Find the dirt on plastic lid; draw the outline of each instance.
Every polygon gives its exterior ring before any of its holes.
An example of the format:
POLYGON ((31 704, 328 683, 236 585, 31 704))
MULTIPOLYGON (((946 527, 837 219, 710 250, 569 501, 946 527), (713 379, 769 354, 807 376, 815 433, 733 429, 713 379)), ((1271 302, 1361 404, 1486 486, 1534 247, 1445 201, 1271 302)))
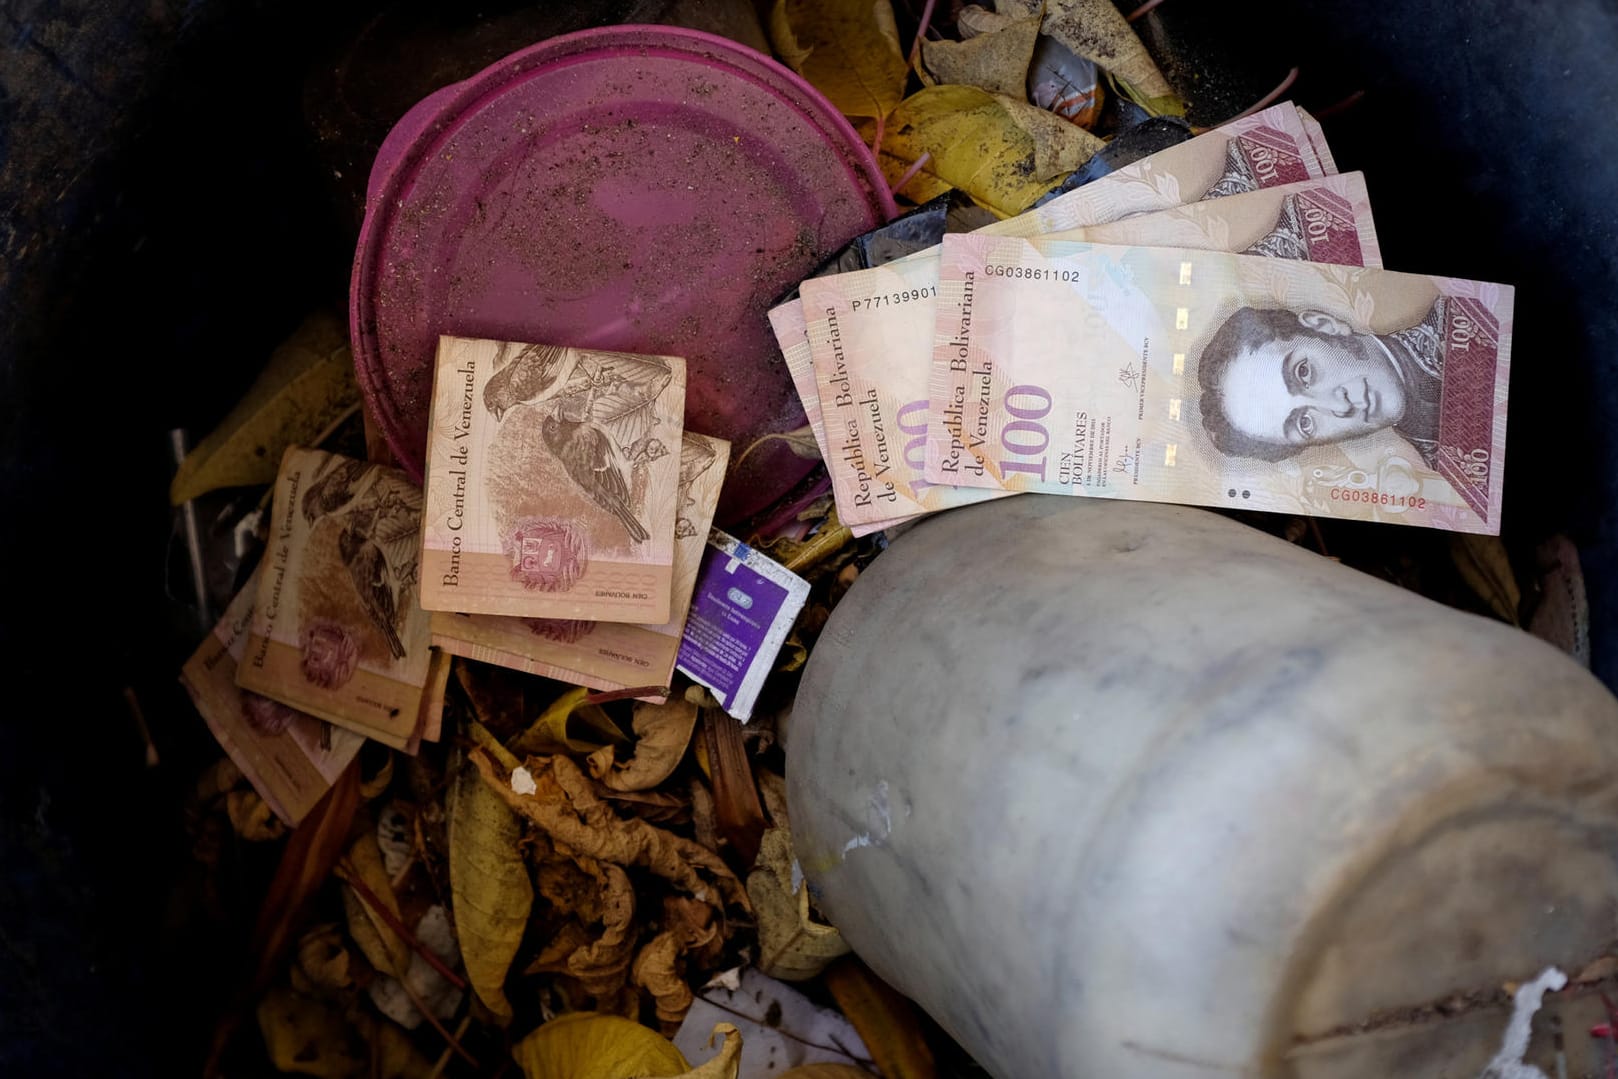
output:
POLYGON ((374 165, 352 279, 350 319, 357 376, 373 414, 404 469, 422 477, 436 340, 443 334, 684 356, 688 361, 687 428, 733 442, 732 465, 717 519, 730 522, 761 510, 814 467, 773 439, 734 463, 762 435, 799 428, 806 422, 766 318, 769 305, 839 247, 893 215, 895 208, 873 157, 844 119, 806 82, 771 59, 727 39, 694 31, 654 26, 617 26, 558 37, 523 50, 423 100, 391 131, 374 165))

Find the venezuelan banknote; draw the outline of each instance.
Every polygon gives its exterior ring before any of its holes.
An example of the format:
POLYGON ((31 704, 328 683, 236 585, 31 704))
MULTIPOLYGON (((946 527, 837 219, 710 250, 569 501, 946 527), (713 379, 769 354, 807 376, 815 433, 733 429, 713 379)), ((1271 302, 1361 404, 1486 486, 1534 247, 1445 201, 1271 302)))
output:
MULTIPOLYGON (((569 619, 545 619, 432 612, 432 643, 446 652, 600 690, 618 690, 644 686, 665 687, 670 684, 686 618, 729 459, 730 443, 687 431, 683 434, 679 464, 677 515, 675 525, 671 621, 657 626, 569 619)), ((646 699, 662 701, 667 695, 653 692, 646 699)))
MULTIPOLYGON (((842 519, 861 534, 934 510, 981 500, 981 494, 950 494, 947 485, 928 486, 918 469, 902 461, 906 449, 914 460, 916 432, 905 432, 897 414, 905 412, 905 425, 916 427, 925 413, 915 406, 926 400, 924 379, 931 365, 931 338, 939 270, 939 248, 930 248, 875 269, 815 281, 859 278, 837 286, 850 302, 860 296, 910 296, 904 303, 866 309, 863 328, 881 342, 906 342, 894 352, 867 353, 859 344, 842 350, 864 377, 880 373, 887 410, 871 416, 885 427, 881 447, 870 430, 852 447, 845 415, 841 450, 828 436, 818 380, 810 377, 814 349, 802 348, 798 326, 809 322, 801 300, 779 306, 770 313, 784 356, 832 476, 842 519), (872 471, 886 466, 899 472, 872 478, 872 471), (849 501, 855 497, 883 505, 860 505, 849 501)), ((1336 168, 1322 164, 1317 124, 1286 102, 1147 157, 1019 216, 979 231, 1022 235, 1107 224, 1129 215, 1171 209, 1199 199, 1213 200, 1322 177, 1336 168)), ((1375 251, 1374 230, 1366 228, 1365 251, 1375 251)), ((1131 242, 1147 243, 1152 223, 1131 242)), ((821 333, 823 352, 829 352, 829 330, 821 333)), ((930 429, 939 427, 938 412, 931 411, 930 429)), ((835 359, 821 363, 835 377, 835 359)), ((829 285, 813 288, 824 297, 829 285)))
POLYGON ((684 359, 562 347, 443 337, 438 351, 428 455, 423 524, 421 602, 428 610, 647 624, 664 624, 670 617, 674 534, 685 393, 684 359))
POLYGON ((978 232, 992 235, 1035 236, 1117 220, 1126 216, 1317 178, 1337 171, 1329 156, 1323 162, 1315 141, 1301 111, 1290 103, 1281 103, 1153 154, 1019 215, 989 225, 978 232))
POLYGON ((1220 506, 1410 524, 1494 535, 1499 530, 1513 308, 1510 286, 1225 253, 970 234, 946 238, 932 390, 944 420, 929 431, 924 478, 996 491, 1034 491, 1220 506))
POLYGON ((226 609, 222 618, 182 669, 181 680, 215 738, 278 817, 295 827, 324 795, 357 754, 365 740, 360 734, 333 726, 292 707, 236 686, 236 671, 245 653, 262 570, 255 572, 226 609))
MULTIPOLYGON (((949 398, 932 399, 934 337, 938 311, 935 267, 919 260, 904 259, 873 269, 810 279, 801 288, 817 403, 824 426, 823 452, 843 521, 867 522, 909 518, 1013 492, 930 480, 925 471, 930 422, 948 416, 949 398)), ((1066 236, 1096 234, 1112 241, 1244 250, 1273 257, 1381 265, 1363 176, 1352 174, 1313 180, 1193 204, 1070 231, 1066 236)))
MULTIPOLYGON (((803 407, 823 461, 830 461, 819 395, 815 384, 805 316, 801 299, 795 299, 776 306, 769 311, 768 316, 782 353, 783 360, 803 407)), ((857 538, 883 530, 890 525, 900 523, 904 517, 869 521, 861 524, 844 523, 857 538)))
POLYGON ((236 674, 238 686, 397 748, 409 748, 422 736, 424 701, 435 678, 428 620, 418 601, 422 492, 402 473, 389 467, 295 446, 283 456, 273 496, 272 524, 247 640, 236 674))

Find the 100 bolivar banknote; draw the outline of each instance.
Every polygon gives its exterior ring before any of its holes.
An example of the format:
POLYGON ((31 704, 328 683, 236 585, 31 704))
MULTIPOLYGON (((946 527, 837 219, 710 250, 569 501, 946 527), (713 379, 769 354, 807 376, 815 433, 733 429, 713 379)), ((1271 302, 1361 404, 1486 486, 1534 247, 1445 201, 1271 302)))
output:
POLYGON ((1114 246, 973 234, 946 237, 932 383, 933 415, 924 474, 928 480, 1002 491, 1033 491, 1222 506, 1421 525, 1490 535, 1499 531, 1513 304, 1510 286, 1203 251, 1114 246))
MULTIPOLYGON (((842 520, 852 524, 868 524, 913 517, 1008 494, 1009 490, 933 482, 925 475, 926 445, 932 409, 930 384, 936 319, 937 265, 903 258, 882 267, 806 280, 801 291, 826 463, 842 520)), ((1068 238, 1097 234, 1114 243, 1171 244, 1218 250, 1239 250, 1283 258, 1310 258, 1353 265, 1381 265, 1363 177, 1358 173, 1317 179, 1201 202, 1072 231, 1068 238)))

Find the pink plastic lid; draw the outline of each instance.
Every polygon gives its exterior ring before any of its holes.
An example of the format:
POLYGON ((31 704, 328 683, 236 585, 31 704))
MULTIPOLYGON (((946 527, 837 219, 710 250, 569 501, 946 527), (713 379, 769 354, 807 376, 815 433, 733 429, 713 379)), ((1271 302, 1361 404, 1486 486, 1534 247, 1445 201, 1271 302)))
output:
MULTIPOLYGON (((350 317, 357 376, 374 416, 403 467, 419 479, 425 452, 434 353, 441 333, 677 355, 688 358, 687 426, 733 441, 733 461, 762 434, 799 428, 806 422, 766 320, 767 306, 837 248, 896 212, 875 160, 844 119, 808 83, 767 57, 724 38, 658 26, 616 26, 559 37, 519 52, 419 103, 391 132, 374 165, 352 280, 350 317)), ((814 467, 772 441, 731 467, 718 519, 732 521, 766 507, 814 467)))

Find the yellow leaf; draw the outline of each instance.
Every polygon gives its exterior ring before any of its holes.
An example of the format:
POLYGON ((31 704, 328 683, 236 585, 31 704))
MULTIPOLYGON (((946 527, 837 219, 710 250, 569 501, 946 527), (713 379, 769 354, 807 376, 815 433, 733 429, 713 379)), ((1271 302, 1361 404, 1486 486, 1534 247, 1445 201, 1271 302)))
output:
POLYGON ((276 988, 269 991, 257 1006, 257 1020, 271 1063, 280 1071, 316 1076, 325 1079, 348 1079, 364 1074, 367 1061, 361 1041, 340 1012, 285 988, 276 988))
POLYGON ((960 41, 923 41, 922 59, 938 83, 976 86, 991 92, 1017 98, 1026 98, 1028 70, 1039 32, 1040 19, 1037 14, 1032 17, 1010 20, 998 29, 960 41))
MULTIPOLYGON (((1101 148, 1102 140, 1057 116, 1017 100, 972 87, 942 85, 924 89, 902 102, 889 118, 881 160, 890 184, 896 184, 910 164, 929 154, 921 173, 966 192, 980 203, 1005 216, 1020 213, 1101 148)), ((914 180, 904 188, 907 198, 919 198, 914 180)))
POLYGON ((1505 546, 1498 537, 1467 534, 1456 534, 1450 540, 1452 557, 1462 579, 1501 619, 1514 625, 1519 624, 1521 592, 1505 546))
POLYGON ((812 83, 844 116, 882 120, 901 101, 908 70, 890 0, 776 0, 770 17, 769 30, 772 43, 781 60, 812 83))
POLYGON ((729 1023, 717 1023, 710 1037, 709 1046, 715 1037, 724 1037, 724 1043, 719 1055, 679 1077, 677 1079, 738 1079, 742 1039, 737 1028, 729 1023))
POLYGON ((767 829, 761 842, 757 867, 747 877, 747 891, 756 911, 760 950, 758 968, 768 976, 789 981, 802 981, 819 975, 831 961, 851 951, 835 927, 814 921, 810 913, 808 891, 800 878, 794 887, 790 833, 783 827, 767 829))
POLYGON ((503 1022, 509 1022, 513 1010, 503 991, 509 967, 520 945, 534 899, 533 888, 518 843, 522 834, 522 824, 500 797, 487 787, 473 767, 464 764, 457 772, 449 796, 449 863, 454 919, 467 977, 480 1000, 503 1022))
POLYGON ((314 314, 274 352, 252 387, 220 424, 188 453, 171 482, 170 499, 175 506, 222 487, 273 483, 284 451, 288 446, 311 443, 360 402, 345 331, 335 316, 314 314))
POLYGON ((632 755, 625 761, 615 761, 613 747, 605 747, 588 757, 591 774, 610 789, 621 791, 641 791, 657 786, 673 772, 685 754, 698 716, 698 707, 682 698, 672 698, 663 704, 637 703, 633 715, 633 728, 636 738, 632 755))
POLYGON ((563 1015, 540 1026, 513 1048, 513 1057, 527 1079, 651 1079, 655 1077, 677 1077, 690 1070, 685 1058, 668 1040, 636 1022, 610 1015, 580 1012, 563 1015))
MULTIPOLYGON (((409 966, 412 952, 411 947, 383 916, 377 913, 351 884, 341 890, 350 934, 368 961, 380 972, 402 977, 409 966)), ((349 851, 346 861, 339 863, 335 871, 339 877, 350 882, 357 878, 397 920, 402 922, 397 898, 383 862, 374 827, 365 827, 349 851)))
POLYGON ((564 749, 580 753, 590 753, 608 744, 626 744, 628 740, 599 705, 585 703, 590 691, 582 687, 576 687, 561 695, 521 734, 511 741, 510 750, 519 755, 555 752, 564 749))
POLYGON ((227 814, 235 831, 245 840, 251 842, 267 842, 280 839, 286 832, 285 825, 255 790, 231 790, 226 797, 227 814))

